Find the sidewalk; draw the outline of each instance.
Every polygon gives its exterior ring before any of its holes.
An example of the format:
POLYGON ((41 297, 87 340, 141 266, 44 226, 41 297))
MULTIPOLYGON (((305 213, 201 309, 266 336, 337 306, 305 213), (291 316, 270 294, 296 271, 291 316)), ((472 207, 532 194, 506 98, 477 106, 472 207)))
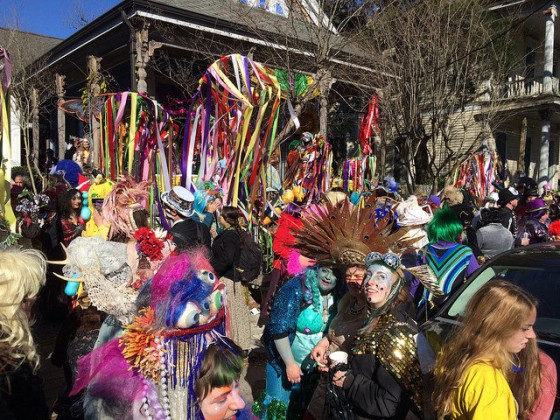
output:
POLYGON ((253 340, 253 346, 246 361, 240 384, 241 393, 248 406, 252 405, 253 401, 258 398, 262 390, 264 390, 266 381, 265 382, 266 351, 260 341, 264 328, 258 327, 257 322, 260 313, 256 314, 250 314, 251 332, 253 340))

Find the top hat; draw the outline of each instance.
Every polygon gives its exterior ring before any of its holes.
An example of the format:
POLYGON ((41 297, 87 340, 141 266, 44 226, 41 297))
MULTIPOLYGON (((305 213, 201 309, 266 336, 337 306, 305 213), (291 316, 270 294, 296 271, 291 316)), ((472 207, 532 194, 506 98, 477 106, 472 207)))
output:
POLYGON ((181 186, 175 186, 171 191, 165 192, 161 195, 161 199, 164 204, 174 210, 178 213, 184 217, 188 218, 192 216, 194 211, 193 206, 194 199, 194 195, 189 191, 185 188, 181 186))

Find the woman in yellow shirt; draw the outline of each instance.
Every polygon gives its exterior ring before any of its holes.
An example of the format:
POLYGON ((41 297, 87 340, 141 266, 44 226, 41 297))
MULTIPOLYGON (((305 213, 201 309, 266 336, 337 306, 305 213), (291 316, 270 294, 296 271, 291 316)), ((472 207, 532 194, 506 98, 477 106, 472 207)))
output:
POLYGON ((434 373, 435 377, 434 405, 440 419, 446 416, 451 419, 480 419, 505 420, 523 418, 528 414, 539 395, 541 380, 541 370, 535 333, 533 328, 536 318, 536 300, 522 289, 508 282, 495 280, 484 285, 469 301, 461 325, 455 333, 451 341, 444 346, 436 361, 434 373))

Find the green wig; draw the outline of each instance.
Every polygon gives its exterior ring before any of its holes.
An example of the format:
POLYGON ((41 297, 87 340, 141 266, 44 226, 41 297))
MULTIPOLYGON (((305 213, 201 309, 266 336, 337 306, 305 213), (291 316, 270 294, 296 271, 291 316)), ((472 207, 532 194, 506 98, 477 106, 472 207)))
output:
POLYGON ((447 206, 445 206, 434 213, 432 221, 426 226, 426 230, 430 243, 435 243, 440 241, 453 242, 457 242, 460 235, 461 235, 463 228, 460 220, 454 211, 447 206))

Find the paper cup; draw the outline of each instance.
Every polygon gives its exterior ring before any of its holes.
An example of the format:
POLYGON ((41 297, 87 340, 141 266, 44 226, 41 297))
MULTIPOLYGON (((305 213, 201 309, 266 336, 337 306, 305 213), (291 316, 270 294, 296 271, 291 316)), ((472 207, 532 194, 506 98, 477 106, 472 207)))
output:
POLYGON ((336 351, 332 353, 330 353, 329 358, 331 366, 334 366, 340 364, 344 364, 348 363, 348 353, 347 353, 343 351, 336 351))

